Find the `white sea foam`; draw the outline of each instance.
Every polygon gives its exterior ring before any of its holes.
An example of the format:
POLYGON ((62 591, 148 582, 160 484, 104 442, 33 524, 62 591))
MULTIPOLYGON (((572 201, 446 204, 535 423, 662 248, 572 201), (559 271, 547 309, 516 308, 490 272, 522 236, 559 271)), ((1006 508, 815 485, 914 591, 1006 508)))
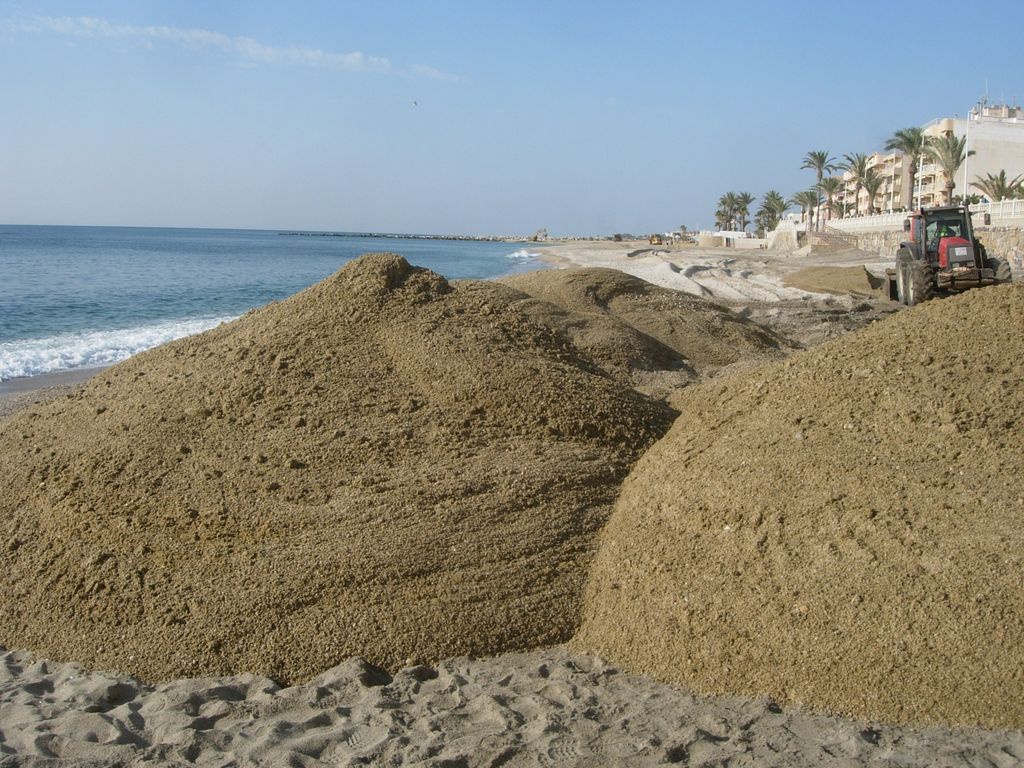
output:
POLYGON ((123 360, 139 352, 172 340, 204 331, 236 318, 234 315, 161 322, 129 328, 103 331, 82 331, 35 339, 18 340, 0 343, 0 381, 18 377, 32 376, 72 369, 106 366, 123 360))
POLYGON ((538 253, 529 251, 525 249, 521 249, 505 255, 505 258, 520 261, 525 261, 537 259, 541 255, 538 253))

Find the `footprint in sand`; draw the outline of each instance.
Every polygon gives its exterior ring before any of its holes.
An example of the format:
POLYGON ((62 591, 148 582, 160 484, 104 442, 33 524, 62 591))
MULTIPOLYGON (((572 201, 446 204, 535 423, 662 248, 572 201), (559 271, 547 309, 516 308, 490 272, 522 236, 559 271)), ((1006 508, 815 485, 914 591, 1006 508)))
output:
POLYGON ((544 754, 551 762, 550 764, 559 766, 564 765, 575 765, 583 755, 579 740, 575 738, 557 738, 552 741, 547 748, 544 754))
POLYGON ((386 740, 390 733, 389 729, 381 724, 377 726, 357 726, 346 729, 340 734, 338 742, 338 751, 344 754, 364 755, 372 751, 386 740))

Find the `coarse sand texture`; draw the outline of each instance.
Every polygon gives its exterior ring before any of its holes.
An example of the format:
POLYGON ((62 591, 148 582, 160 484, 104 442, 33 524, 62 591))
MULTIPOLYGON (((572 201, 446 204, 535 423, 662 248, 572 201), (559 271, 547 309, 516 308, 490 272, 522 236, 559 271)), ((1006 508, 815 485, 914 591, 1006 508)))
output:
POLYGON ((583 625, 572 645, 638 671, 706 691, 763 695, 835 712, 889 721, 1024 728, 1024 285, 1014 283, 923 304, 849 336, 748 373, 689 388, 673 401, 683 415, 632 470, 601 539, 586 590, 583 625))
POLYGON ((814 266, 801 269, 786 276, 784 281, 787 286, 815 293, 825 293, 848 294, 869 297, 888 298, 885 279, 874 275, 862 266, 845 267, 827 266, 814 266))
POLYGON ((678 369, 700 373, 741 361, 780 355, 792 349, 791 343, 765 328, 711 301, 674 290, 653 285, 637 277, 609 268, 579 268, 553 271, 541 270, 505 278, 501 281, 541 300, 540 307, 554 305, 563 309, 567 319, 561 324, 577 346, 604 361, 610 369, 638 373, 678 369))
POLYGON ((582 586, 598 533, 630 464, 670 426, 674 411, 610 377, 567 339, 518 310, 526 295, 496 283, 449 282, 394 255, 376 254, 358 259, 316 286, 206 333, 144 353, 95 377, 80 393, 26 410, 0 424, 0 643, 156 680, 180 676, 254 672, 285 682, 307 679, 353 654, 393 670, 406 662, 545 645, 566 639, 578 625, 582 586))

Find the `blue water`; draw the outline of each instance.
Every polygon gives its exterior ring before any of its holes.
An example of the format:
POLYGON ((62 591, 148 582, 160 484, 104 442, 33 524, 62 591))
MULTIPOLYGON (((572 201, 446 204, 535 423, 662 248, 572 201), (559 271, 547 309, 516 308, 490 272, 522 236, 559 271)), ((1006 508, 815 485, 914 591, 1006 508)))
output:
POLYGON ((178 337, 205 330, 257 306, 286 297, 326 277, 357 256, 370 251, 397 251, 413 264, 426 267, 451 278, 491 278, 540 266, 525 244, 420 239, 396 237, 286 235, 276 231, 89 227, 0 226, 0 380, 114 363, 144 349, 178 337))

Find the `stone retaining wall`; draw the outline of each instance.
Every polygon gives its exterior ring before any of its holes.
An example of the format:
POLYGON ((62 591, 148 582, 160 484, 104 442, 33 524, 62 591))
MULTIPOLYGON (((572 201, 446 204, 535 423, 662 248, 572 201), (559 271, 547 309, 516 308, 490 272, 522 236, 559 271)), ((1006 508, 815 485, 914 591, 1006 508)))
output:
MULTIPOLYGON (((1024 227, 979 227, 974 230, 978 238, 985 246, 990 255, 1006 258, 1014 269, 1018 271, 1024 270, 1024 227)), ((901 241, 905 239, 905 234, 900 230, 865 233, 857 236, 858 246, 861 250, 876 253, 884 257, 893 257, 901 241)))

